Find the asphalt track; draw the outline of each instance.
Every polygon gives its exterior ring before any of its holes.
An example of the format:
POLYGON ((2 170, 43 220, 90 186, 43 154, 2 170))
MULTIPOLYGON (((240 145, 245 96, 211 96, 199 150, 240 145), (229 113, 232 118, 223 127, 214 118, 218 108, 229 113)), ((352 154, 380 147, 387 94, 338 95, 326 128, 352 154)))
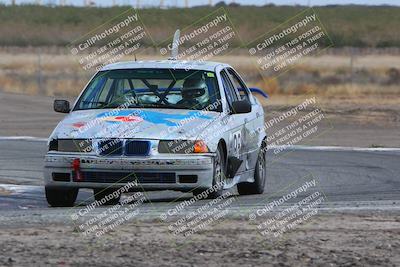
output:
MULTIPOLYGON (((256 209, 264 207, 268 203, 281 197, 291 192, 308 181, 315 180, 316 184, 314 189, 324 195, 325 200, 321 206, 321 210, 389 210, 400 211, 400 149, 374 149, 352 148, 314 147, 304 147, 300 146, 275 154, 273 149, 268 152, 268 161, 266 189, 264 195, 238 196, 235 189, 230 190, 235 199, 229 209, 246 216, 256 209)), ((59 208, 49 208, 45 199, 42 178, 43 158, 46 152, 46 144, 44 140, 24 138, 0 138, 0 210, 4 214, 32 213, 42 211, 55 216, 64 214, 65 209, 59 208)), ((148 200, 141 208, 142 214, 153 215, 158 215, 186 200, 190 199, 191 194, 169 191, 147 193, 148 200)), ((77 202, 90 203, 93 199, 90 190, 81 190, 77 202)), ((192 208, 203 204, 210 200, 202 200, 194 204, 192 208)), ((0 222, 5 222, 8 218, 0 215, 0 222)), ((289 205, 292 200, 282 206, 289 205)))

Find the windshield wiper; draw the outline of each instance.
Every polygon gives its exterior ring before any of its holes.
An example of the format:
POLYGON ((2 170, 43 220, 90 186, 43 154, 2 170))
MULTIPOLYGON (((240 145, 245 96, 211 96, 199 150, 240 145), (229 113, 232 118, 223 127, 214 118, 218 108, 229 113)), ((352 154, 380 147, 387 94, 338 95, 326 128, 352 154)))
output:
POLYGON ((172 105, 152 103, 145 103, 147 104, 133 105, 128 106, 128 108, 162 108, 179 109, 188 109, 188 108, 180 106, 172 105))
POLYGON ((107 102, 101 101, 90 101, 84 100, 81 102, 88 103, 102 104, 104 104, 102 105, 107 104, 107 102))

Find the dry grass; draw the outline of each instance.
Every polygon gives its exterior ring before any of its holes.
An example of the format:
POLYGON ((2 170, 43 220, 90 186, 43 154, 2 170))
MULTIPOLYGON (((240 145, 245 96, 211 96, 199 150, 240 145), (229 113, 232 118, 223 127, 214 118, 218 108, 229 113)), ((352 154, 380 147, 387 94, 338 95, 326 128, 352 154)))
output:
MULTIPOLYGON (((0 11, 0 45, 5 46, 9 45, 26 46, 64 46, 83 35, 113 18, 118 18, 124 12, 128 10, 127 6, 92 8, 73 7, 69 6, 61 7, 30 5, 2 5, 0 11)), ((315 7, 314 10, 323 23, 333 42, 338 47, 350 46, 357 47, 391 47, 400 45, 400 37, 394 29, 399 29, 399 7, 379 6, 339 5, 341 6, 325 6, 315 7)), ((263 7, 257 6, 224 7, 242 40, 248 42, 255 39, 285 22, 306 9, 306 6, 278 6, 268 5, 263 7)), ((152 8, 140 9, 139 13, 142 21, 155 43, 159 44, 171 36, 174 31, 178 28, 182 29, 216 11, 218 7, 203 6, 189 9, 183 8, 170 8, 166 9, 152 8)), ((290 1, 299 3, 305 1, 290 1)), ((146 45, 150 45, 150 41, 147 41, 146 45)), ((240 45, 237 40, 235 46, 240 45)))
MULTIPOLYGON (((272 95, 299 95, 311 93, 326 97, 374 95, 379 96, 390 95, 398 98, 400 91, 400 55, 368 55, 353 58, 342 55, 335 56, 327 54, 319 56, 307 57, 283 75, 275 78, 263 77, 257 69, 253 58, 244 54, 214 57, 214 61, 226 62, 234 67, 244 78, 250 86, 261 88, 272 95)), ((74 58, 71 54, 51 53, 24 52, 12 53, 0 50, 0 91, 33 95, 62 96, 77 96, 93 73, 82 69, 78 62, 78 58, 74 58)), ((160 59, 157 55, 150 53, 138 56, 139 60, 160 59)), ((123 60, 133 60, 127 57, 123 60)))
POLYGON ((307 66, 312 68, 329 69, 350 68, 352 64, 354 68, 358 69, 362 68, 367 69, 373 69, 388 68, 392 67, 396 68, 400 68, 400 55, 379 55, 374 54, 370 55, 355 56, 335 55, 327 55, 312 57, 308 57, 304 58, 302 65, 307 66))
POLYGON ((369 84, 365 85, 353 84, 343 84, 339 85, 330 85, 323 89, 323 95, 328 97, 337 96, 337 95, 342 96, 352 96, 373 95, 378 96, 382 95, 386 95, 400 98, 399 95, 400 89, 398 85, 382 86, 381 87, 369 84))

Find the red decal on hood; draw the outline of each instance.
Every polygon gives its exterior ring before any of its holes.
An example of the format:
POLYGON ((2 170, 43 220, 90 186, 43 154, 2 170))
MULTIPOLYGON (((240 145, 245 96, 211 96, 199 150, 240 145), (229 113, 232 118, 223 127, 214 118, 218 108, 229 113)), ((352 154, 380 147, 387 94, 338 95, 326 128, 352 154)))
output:
POLYGON ((84 126, 86 124, 83 122, 75 122, 77 123, 73 123, 72 126, 76 128, 80 128, 84 126))
POLYGON ((142 122, 143 120, 144 119, 138 116, 109 116, 107 117, 103 117, 102 120, 104 120, 108 122, 142 122))

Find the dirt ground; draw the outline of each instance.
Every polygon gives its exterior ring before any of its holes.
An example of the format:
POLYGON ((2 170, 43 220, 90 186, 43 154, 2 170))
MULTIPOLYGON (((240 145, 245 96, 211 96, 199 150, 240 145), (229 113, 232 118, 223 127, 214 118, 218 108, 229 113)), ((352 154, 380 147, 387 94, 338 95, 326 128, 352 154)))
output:
MULTIPOLYGON (((323 111, 327 119, 323 128, 330 129, 307 141, 306 145, 376 147, 400 147, 400 106, 398 97, 389 97, 377 99, 373 97, 359 98, 317 98, 317 104, 323 111)), ((53 112, 53 102, 54 98, 42 96, 32 96, 4 93, 0 93, 0 136, 31 136, 47 138, 57 124, 65 115, 53 112)), ((297 105, 310 96, 271 96, 271 98, 263 103, 265 107, 266 114, 285 111, 297 105)), ((69 99, 72 104, 74 99, 69 99)))
POLYGON ((151 221, 134 221, 122 225, 117 229, 98 238, 94 236, 86 237, 72 226, 58 225, 34 226, 20 226, 16 224, 0 228, 0 266, 176 266, 400 266, 400 219, 398 215, 379 214, 371 215, 327 214, 313 216, 309 222, 300 225, 276 239, 263 237, 257 230, 255 221, 252 225, 245 219, 228 219, 199 232, 187 238, 177 237, 171 234, 167 228, 168 224, 151 221))

